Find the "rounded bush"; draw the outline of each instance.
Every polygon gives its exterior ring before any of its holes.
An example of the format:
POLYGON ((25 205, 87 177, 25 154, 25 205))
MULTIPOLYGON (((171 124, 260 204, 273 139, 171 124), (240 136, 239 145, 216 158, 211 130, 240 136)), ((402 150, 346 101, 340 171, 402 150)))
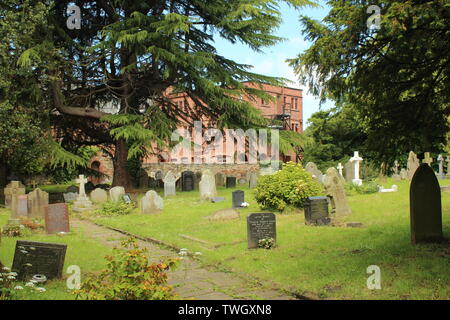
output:
POLYGON ((289 205, 299 208, 303 208, 305 201, 308 197, 318 196, 323 194, 323 187, 299 164, 289 162, 283 166, 283 169, 272 175, 261 176, 258 181, 258 184, 255 190, 255 198, 262 209, 282 211, 289 205))

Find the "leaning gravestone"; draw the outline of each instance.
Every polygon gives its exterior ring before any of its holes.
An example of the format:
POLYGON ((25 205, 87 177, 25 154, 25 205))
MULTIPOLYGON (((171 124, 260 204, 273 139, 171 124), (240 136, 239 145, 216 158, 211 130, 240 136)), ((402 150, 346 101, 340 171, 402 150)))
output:
POLYGON ((348 204, 345 192, 345 189, 341 179, 336 169, 334 168, 329 168, 326 173, 326 176, 324 180, 324 185, 328 196, 330 197, 333 210, 333 213, 338 216, 351 214, 351 210, 348 204))
POLYGON ((234 177, 226 177, 226 188, 235 188, 236 186, 236 179, 238 178, 234 177))
POLYGON ((412 244, 427 242, 440 242, 443 240, 442 223, 442 217, 441 194, 439 183, 434 172, 428 164, 422 164, 416 171, 411 182, 410 193, 410 214, 411 234, 412 244))
POLYGON ((28 201, 29 217, 32 218, 44 218, 44 206, 48 205, 49 203, 49 194, 46 192, 38 188, 28 194, 28 201))
POLYGON ((118 186, 110 189, 109 192, 110 201, 113 202, 118 202, 122 201, 123 197, 124 194, 125 196, 125 191, 124 187, 118 186))
POLYGON ((215 177, 211 170, 208 169, 203 171, 201 180, 199 184, 200 196, 200 200, 211 200, 211 198, 216 196, 217 192, 216 190, 215 177))
POLYGON ((263 239, 273 239, 276 243, 276 216, 272 213, 253 213, 247 216, 247 225, 248 247, 249 249, 258 248, 259 241, 263 239))
POLYGON ((323 178, 323 174, 318 168, 316 164, 312 162, 308 162, 305 167, 305 170, 309 172, 319 183, 322 183, 323 178))
POLYGON ((34 275, 38 274, 45 275, 48 280, 56 278, 61 278, 62 276, 67 245, 63 244, 49 243, 29 241, 24 241, 18 240, 16 245, 12 269, 13 271, 18 273, 18 279, 22 281, 29 280, 34 275))
POLYGON ((305 203, 305 225, 329 225, 331 221, 328 215, 328 197, 309 197, 305 203))
POLYGON ((153 190, 149 190, 146 194, 141 200, 141 213, 144 214, 155 214, 160 212, 163 208, 163 199, 153 190))
POLYGON ((45 228, 47 234, 57 234, 62 232, 66 233, 70 232, 69 216, 68 211, 68 205, 64 203, 60 203, 56 204, 50 204, 44 207, 45 217, 45 228))
POLYGON ((245 201, 245 195, 244 191, 240 190, 235 190, 237 191, 232 192, 232 207, 235 208, 240 208, 245 201))
POLYGON ((409 154, 408 158, 407 167, 407 177, 410 181, 413 177, 415 172, 418 168, 420 164, 419 160, 416 154, 412 151, 409 154))
POLYGON ((93 190, 90 195, 91 201, 95 204, 100 204, 104 203, 108 201, 108 195, 106 191, 100 188, 97 188, 93 190))

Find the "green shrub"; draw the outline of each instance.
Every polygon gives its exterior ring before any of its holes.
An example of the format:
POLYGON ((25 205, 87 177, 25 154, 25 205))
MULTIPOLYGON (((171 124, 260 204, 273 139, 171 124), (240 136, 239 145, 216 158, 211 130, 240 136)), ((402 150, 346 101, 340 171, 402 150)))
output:
POLYGON ((96 216, 97 215, 110 216, 127 215, 131 213, 133 211, 134 207, 132 204, 128 204, 123 201, 119 201, 121 202, 107 202, 101 205, 101 207, 95 211, 96 216))
POLYGON ((303 208, 305 200, 309 197, 321 195, 324 192, 322 186, 315 180, 312 177, 300 164, 289 162, 283 166, 283 169, 272 175, 261 176, 258 181, 258 184, 255 190, 255 198, 262 209, 283 211, 287 205, 291 205, 297 208, 303 208))
POLYGON ((167 283, 167 271, 175 269, 178 263, 179 259, 170 259, 164 262, 150 264, 146 249, 140 249, 135 239, 130 239, 122 242, 123 248, 115 248, 113 256, 107 256, 107 268, 98 275, 89 276, 82 284, 80 289, 75 291, 77 299, 94 300, 167 300, 174 299, 175 295, 172 288, 167 283))
POLYGON ((377 183, 373 181, 368 182, 364 183, 360 186, 357 186, 349 182, 346 186, 346 190, 347 194, 351 195, 352 194, 370 194, 379 192, 379 188, 377 183))

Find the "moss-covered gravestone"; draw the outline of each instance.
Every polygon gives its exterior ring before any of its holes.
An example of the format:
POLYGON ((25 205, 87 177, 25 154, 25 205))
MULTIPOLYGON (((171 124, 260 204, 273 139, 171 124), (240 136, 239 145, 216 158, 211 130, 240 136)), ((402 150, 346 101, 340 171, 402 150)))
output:
POLYGON ((421 164, 414 174, 411 184, 410 191, 410 212, 411 234, 411 239, 413 244, 428 242, 440 242, 443 240, 442 225, 441 193, 439 184, 435 174, 428 164, 421 164))

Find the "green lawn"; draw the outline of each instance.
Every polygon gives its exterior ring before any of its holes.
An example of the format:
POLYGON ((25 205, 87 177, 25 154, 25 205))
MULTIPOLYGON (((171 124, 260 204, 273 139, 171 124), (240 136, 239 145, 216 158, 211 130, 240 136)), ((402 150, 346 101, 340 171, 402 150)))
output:
MULTIPOLYGON (((111 253, 111 248, 105 246, 85 236, 83 230, 72 228, 71 233, 62 237, 54 235, 45 235, 44 232, 34 234, 30 237, 14 238, 2 237, 0 245, 0 259, 6 267, 11 267, 15 248, 15 244, 17 240, 26 240, 68 244, 62 280, 49 281, 44 286, 47 291, 44 293, 34 293, 30 295, 19 294, 18 298, 33 300, 47 299, 51 300, 70 299, 76 298, 67 288, 66 283, 66 274, 67 268, 71 265, 78 265, 82 273, 82 281, 83 279, 83 274, 102 270, 106 265, 104 256, 111 253)), ((5 209, 0 209, 0 226, 6 225, 9 215, 9 210, 5 209)))
MULTIPOLYGON (((227 200, 221 203, 201 203, 198 199, 198 192, 178 193, 176 197, 165 199, 165 209, 161 215, 140 215, 137 210, 132 215, 108 218, 100 217, 94 218, 100 223, 126 230, 139 235, 158 239, 181 248, 203 252, 202 260, 205 264, 258 278, 266 282, 272 282, 277 286, 299 294, 324 298, 371 299, 450 299, 450 251, 448 245, 422 245, 414 246, 410 244, 409 217, 409 181, 396 182, 400 192, 349 196, 349 202, 354 214, 337 221, 342 222, 352 221, 364 223, 364 228, 324 227, 305 226, 302 212, 277 215, 277 248, 270 250, 247 250, 246 214, 260 211, 252 196, 253 191, 243 188, 246 192, 246 201, 250 203, 250 208, 241 210, 241 221, 209 222, 205 217, 220 209, 230 207, 232 190, 220 189, 219 194, 227 200), (368 276, 366 272, 368 265, 378 265, 381 269, 382 290, 368 290, 366 284, 368 276), (188 240, 180 235, 185 235, 205 241, 209 244, 188 240)), ((442 194, 444 234, 450 237, 450 193, 446 192, 442 194)), ((389 187, 395 182, 388 180, 383 186, 389 187)), ((441 184, 450 184, 449 179, 441 184)))

